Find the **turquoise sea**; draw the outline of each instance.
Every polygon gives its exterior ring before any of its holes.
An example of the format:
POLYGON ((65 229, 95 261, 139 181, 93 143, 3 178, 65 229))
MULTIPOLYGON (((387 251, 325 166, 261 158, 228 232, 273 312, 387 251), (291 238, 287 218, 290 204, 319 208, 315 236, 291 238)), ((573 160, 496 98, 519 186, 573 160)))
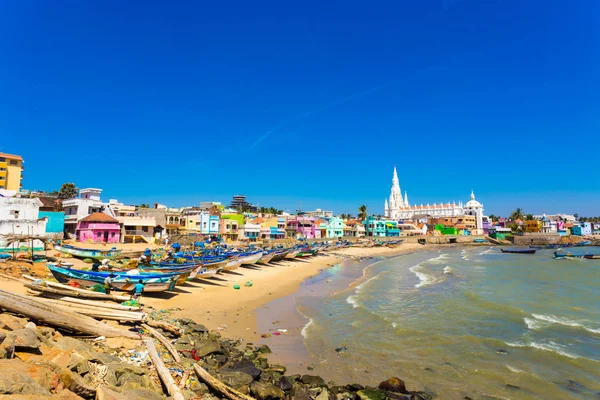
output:
MULTIPOLYGON (((600 398, 600 292, 599 288, 600 260, 553 260, 551 250, 538 251, 535 255, 502 254, 498 248, 484 247, 456 248, 431 250, 358 264, 349 264, 328 269, 305 282, 296 294, 279 300, 259 313, 259 322, 276 316, 285 304, 293 306, 301 316, 302 330, 296 342, 290 339, 265 341, 288 361, 295 357, 303 360, 295 373, 311 366, 312 372, 337 383, 361 382, 374 385, 391 376, 403 378, 410 390, 427 390, 442 399, 556 399, 581 399, 600 398)), ((600 248, 583 248, 572 251, 600 253, 600 248)), ((288 315, 286 321, 294 327, 288 315)))

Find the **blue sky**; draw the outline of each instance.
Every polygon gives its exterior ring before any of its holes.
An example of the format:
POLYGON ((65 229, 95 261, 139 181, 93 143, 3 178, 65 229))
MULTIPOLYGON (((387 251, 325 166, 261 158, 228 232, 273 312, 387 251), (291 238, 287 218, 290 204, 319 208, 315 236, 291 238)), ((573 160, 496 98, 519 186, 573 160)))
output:
POLYGON ((393 165, 397 166, 402 189, 407 190, 412 203, 467 200, 472 188, 488 213, 505 214, 519 206, 527 212, 577 212, 581 215, 600 215, 599 161, 600 55, 598 51, 600 4, 596 1, 451 0, 368 2, 273 2, 46 1, 9 0, 2 3, 0 21, 0 151, 22 155, 25 160, 24 187, 52 191, 68 180, 82 187, 101 187, 105 198, 115 198, 130 204, 159 202, 177 206, 212 200, 228 202, 234 193, 246 194, 251 202, 292 210, 322 208, 351 213, 364 202, 372 213, 383 213, 383 199, 389 195, 393 165))

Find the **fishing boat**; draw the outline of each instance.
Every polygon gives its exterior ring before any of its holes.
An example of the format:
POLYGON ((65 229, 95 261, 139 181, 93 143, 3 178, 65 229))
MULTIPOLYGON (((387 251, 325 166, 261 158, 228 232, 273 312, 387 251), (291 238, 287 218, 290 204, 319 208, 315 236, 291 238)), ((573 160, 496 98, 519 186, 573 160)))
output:
POLYGON ((564 253, 554 252, 554 258, 556 259, 569 258, 590 259, 600 259, 600 254, 578 254, 564 253))
POLYGON ((266 264, 270 262, 274 257, 275 256, 275 252, 264 252, 262 256, 257 262, 257 264, 266 264))
POLYGON ((299 250, 295 250, 293 249, 289 251, 284 258, 287 259, 295 259, 299 252, 299 250))
POLYGON ((476 239, 474 239, 473 242, 476 243, 487 243, 487 240, 486 239, 478 238, 476 239))
POLYGON ((296 257, 301 258, 308 257, 312 256, 316 254, 317 250, 309 248, 304 248, 300 250, 296 256, 296 257))
POLYGON ((223 268, 223 270, 228 271, 234 270, 240 267, 242 263, 242 261, 240 258, 234 257, 235 258, 228 259, 228 261, 223 268))
POLYGON ((240 259, 242 260, 242 265, 252 265, 257 263, 257 261, 261 259, 263 255, 263 251, 258 251, 256 252, 248 253, 244 253, 240 255, 240 259))
POLYGON ((503 253, 522 254, 532 254, 536 253, 537 250, 536 249, 526 248, 524 249, 501 249, 502 254, 503 253))
MULTIPOLYGON (((177 280, 177 275, 173 276, 164 275, 150 278, 139 275, 129 275, 124 274, 118 275, 111 279, 113 288, 117 290, 126 291, 132 291, 140 279, 144 282, 144 292, 161 292, 170 290, 174 290, 177 280)), ((64 268, 52 263, 48 263, 47 266, 58 282, 63 283, 74 281, 85 287, 91 287, 99 284, 103 284, 106 276, 99 275, 103 273, 64 268)))
POLYGON ((99 260, 106 259, 114 260, 122 251, 115 248, 114 247, 108 250, 94 249, 90 249, 80 248, 65 244, 61 245, 54 245, 54 249, 62 253, 71 254, 73 257, 85 259, 86 258, 95 259, 99 260))
POLYGON ((286 258, 287 254, 292 250, 279 250, 277 251, 276 251, 274 256, 271 262, 277 262, 281 261, 286 258))

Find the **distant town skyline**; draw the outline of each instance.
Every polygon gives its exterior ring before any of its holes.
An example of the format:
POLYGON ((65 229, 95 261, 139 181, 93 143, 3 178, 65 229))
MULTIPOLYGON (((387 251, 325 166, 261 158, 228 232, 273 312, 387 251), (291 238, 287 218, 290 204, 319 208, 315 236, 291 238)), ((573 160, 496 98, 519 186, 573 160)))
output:
POLYGON ((160 202, 175 207, 213 200, 227 203, 233 194, 245 194, 251 203, 291 210, 320 208, 353 214, 364 203, 371 213, 384 214, 383 202, 389 195, 392 168, 396 164, 403 191, 408 190, 411 204, 439 201, 468 201, 472 189, 488 214, 507 215, 518 206, 528 213, 577 213, 583 216, 599 215, 600 188, 597 183, 600 83, 596 2, 586 0, 568 4, 557 1, 446 1, 351 3, 304 2, 297 5, 278 2, 203 3, 183 1, 175 5, 151 0, 143 3, 110 1, 102 3, 78 2, 63 6, 48 2, 7 2, 0 17, 1 51, 4 56, 0 68, 0 151, 24 157, 23 188, 56 191, 63 182, 104 189, 103 196, 131 204, 160 202))

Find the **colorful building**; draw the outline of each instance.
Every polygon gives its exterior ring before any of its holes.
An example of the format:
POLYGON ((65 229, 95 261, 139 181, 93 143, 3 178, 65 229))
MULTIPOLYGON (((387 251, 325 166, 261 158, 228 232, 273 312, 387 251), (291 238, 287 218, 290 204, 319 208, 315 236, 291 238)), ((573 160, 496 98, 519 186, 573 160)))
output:
POLYGON ((10 190, 13 191, 18 192, 22 189, 23 165, 23 160, 21 156, 3 153, 0 153, 0 189, 10 190))
POLYGON ((526 220, 524 223, 525 232, 534 233, 542 232, 541 231, 542 225, 542 221, 536 220, 526 220))
MULTIPOLYGON (((22 248, 20 247, 31 248, 32 240, 25 240, 21 242, 9 242, 4 239, 9 235, 19 235, 28 236, 47 237, 51 236, 46 233, 47 217, 39 217, 39 207, 43 204, 38 198, 26 198, 6 197, 0 196, 0 251, 8 251, 22 248)), ((34 250, 43 250, 44 247, 42 241, 37 239, 33 240, 34 250)))
POLYGON ((46 231, 47 233, 58 234, 61 238, 64 230, 65 213, 56 211, 39 211, 39 218, 47 218, 46 231))
POLYGON ((119 221, 102 212, 96 212, 82 219, 77 223, 76 234, 76 238, 78 242, 111 243, 119 243, 121 230, 119 221))
POLYGON ((286 217, 270 216, 272 217, 258 217, 252 222, 261 224, 261 230, 260 234, 261 238, 266 239, 284 239, 286 236, 286 217))
POLYGON ((396 221, 385 221, 385 236, 388 237, 396 237, 400 236, 400 230, 396 221))
POLYGON ((366 218, 364 222, 366 236, 371 237, 385 237, 386 235, 385 221, 377 219, 376 217, 371 216, 366 218))
POLYGON ((287 236, 291 238, 295 238, 312 239, 321 237, 321 232, 317 228, 315 224, 315 219, 310 217, 295 216, 287 219, 287 225, 285 229, 287 236))
POLYGON ((240 214, 222 214, 220 222, 220 233, 221 237, 228 241, 237 241, 239 237, 241 228, 244 224, 244 216, 240 214))
POLYGON ((574 225, 571 229, 571 235, 580 236, 592 235, 593 230, 592 228, 592 224, 588 222, 581 222, 578 224, 574 225))
POLYGON ((507 236, 511 235, 512 233, 511 229, 499 226, 493 226, 489 228, 489 236, 492 238, 500 240, 505 240, 507 236))

